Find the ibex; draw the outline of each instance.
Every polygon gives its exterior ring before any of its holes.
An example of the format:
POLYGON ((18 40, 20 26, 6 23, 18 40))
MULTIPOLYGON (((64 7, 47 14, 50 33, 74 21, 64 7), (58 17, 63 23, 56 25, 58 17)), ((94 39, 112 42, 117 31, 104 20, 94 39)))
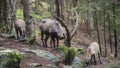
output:
POLYGON ((51 39, 50 43, 52 48, 52 44, 53 44, 55 48, 55 40, 57 40, 57 46, 59 46, 59 39, 61 39, 65 38, 65 32, 63 28, 59 22, 57 20, 53 19, 42 19, 40 23, 39 27, 41 31, 41 39, 44 47, 47 47, 47 41, 50 35, 51 39), (43 39, 44 35, 46 35, 45 39, 43 39))
POLYGON ((16 19, 15 23, 14 24, 15 29, 17 37, 17 39, 21 40, 19 39, 25 39, 26 31, 26 25, 24 21, 25 20, 20 19, 16 19))
POLYGON ((96 61, 95 57, 97 54, 100 62, 101 63, 102 63, 100 59, 100 55, 99 44, 96 42, 92 42, 89 46, 86 51, 86 55, 85 60, 87 65, 91 63, 93 58, 94 60, 94 64, 96 65, 97 64, 96 61))

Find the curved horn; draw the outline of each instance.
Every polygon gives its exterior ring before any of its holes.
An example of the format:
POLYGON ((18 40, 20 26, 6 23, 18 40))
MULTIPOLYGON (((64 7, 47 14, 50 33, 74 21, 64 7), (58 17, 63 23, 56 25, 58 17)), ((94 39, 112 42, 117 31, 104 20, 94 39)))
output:
POLYGON ((78 14, 79 13, 75 12, 76 16, 76 20, 75 27, 72 29, 71 34, 71 40, 75 34, 76 33, 78 28, 80 24, 79 23, 78 14))
POLYGON ((70 31, 69 30, 65 24, 65 20, 64 22, 60 17, 53 15, 53 17, 57 18, 58 21, 60 21, 60 24, 63 25, 64 29, 65 28, 67 35, 67 39, 65 41, 65 45, 69 47, 71 46, 70 43, 71 39, 70 35, 70 31))

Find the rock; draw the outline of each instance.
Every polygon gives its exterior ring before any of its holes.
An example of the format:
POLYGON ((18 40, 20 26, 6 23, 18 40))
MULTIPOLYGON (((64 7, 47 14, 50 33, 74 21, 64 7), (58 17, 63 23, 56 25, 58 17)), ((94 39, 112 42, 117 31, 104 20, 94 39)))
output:
POLYGON ((17 50, 11 49, 7 49, 0 47, 0 68, 20 68, 19 63, 20 65, 20 60, 22 59, 23 55, 23 53, 22 53, 17 50))
POLYGON ((84 66, 83 62, 79 57, 75 57, 72 63, 72 67, 75 68, 83 68, 84 66))
POLYGON ((66 65, 64 66, 62 67, 64 68, 74 68, 71 66, 66 65))
POLYGON ((35 67, 39 67, 43 65, 42 64, 36 63, 31 63, 30 65, 35 67))
MULTIPOLYGON (((58 65, 60 61, 58 58, 59 57, 57 57, 53 54, 47 51, 43 50, 28 50, 29 53, 32 53, 37 56, 42 57, 52 62, 56 65, 58 65)), ((27 50, 26 49, 26 51, 27 51, 27 50)))
POLYGON ((47 64, 48 68, 58 68, 56 65, 52 64, 48 64, 48 66, 47 64))
POLYGON ((26 52, 30 52, 30 49, 26 48, 22 48, 22 50, 24 50, 26 52))
POLYGON ((84 68, 84 66, 83 62, 79 57, 75 57, 72 63, 72 65, 62 65, 62 68, 84 68))

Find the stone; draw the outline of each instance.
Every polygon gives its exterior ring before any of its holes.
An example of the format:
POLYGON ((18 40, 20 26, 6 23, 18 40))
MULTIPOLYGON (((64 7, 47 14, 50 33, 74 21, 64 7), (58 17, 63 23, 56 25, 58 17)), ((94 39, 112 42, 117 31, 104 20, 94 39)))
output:
POLYGON ((36 63, 31 63, 30 65, 35 67, 39 67, 43 65, 42 64, 36 63))
POLYGON ((37 56, 42 57, 50 61, 56 65, 58 65, 60 61, 60 59, 53 54, 47 51, 43 50, 34 50, 24 49, 30 53, 32 53, 37 56))
POLYGON ((19 65, 21 60, 23 56, 23 53, 19 52, 18 50, 12 49, 8 49, 0 47, 0 68, 20 68, 20 66, 19 65))
POLYGON ((75 68, 83 68, 84 66, 83 62, 79 57, 75 57, 72 63, 72 67, 75 68))

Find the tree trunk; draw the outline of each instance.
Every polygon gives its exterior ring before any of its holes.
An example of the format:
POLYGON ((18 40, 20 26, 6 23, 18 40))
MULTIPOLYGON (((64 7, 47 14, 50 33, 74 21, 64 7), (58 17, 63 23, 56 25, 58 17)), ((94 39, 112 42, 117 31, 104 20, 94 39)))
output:
POLYGON ((4 32, 10 34, 12 33, 13 25, 14 21, 15 23, 16 11, 16 0, 3 0, 5 1, 1 1, 0 4, 0 18, 1 26, 0 27, 4 28, 4 32), (4 27, 5 25, 5 29, 4 27))
MULTIPOLYGON (((91 31, 95 30, 94 29, 94 25, 93 14, 93 10, 92 12, 89 8, 87 11, 87 30, 89 35, 91 36, 91 31)), ((91 6, 90 3, 90 2, 89 0, 87 6, 91 6)))
POLYGON ((5 11, 4 10, 6 6, 5 5, 5 0, 4 1, 0 1, 0 21, 1 23, 0 28, 3 26, 4 22, 4 15, 5 17, 4 13, 5 11))
POLYGON ((66 0, 61 0, 61 17, 66 23, 68 19, 67 10, 66 0))
POLYGON ((107 54, 107 53, 106 40, 106 27, 105 14, 106 14, 105 11, 105 3, 104 5, 104 9, 103 13, 104 17, 104 40, 105 52, 105 58, 107 54))
POLYGON ((40 16, 40 8, 39 4, 40 0, 35 0, 35 10, 36 14, 39 14, 40 16))
POLYGON ((79 1, 80 0, 73 0, 73 6, 76 7, 78 5, 79 1))
POLYGON ((59 0, 57 0, 55 1, 56 7, 56 15, 59 17, 61 17, 60 6, 59 0))
POLYGON ((111 28, 111 23, 109 15, 107 16, 108 20, 108 24, 109 36, 109 40, 111 52, 112 54, 112 36, 111 38, 112 34, 111 36, 111 30, 112 26, 111 28))
POLYGON ((0 22, 3 23, 2 20, 2 16, 3 18, 2 13, 3 15, 2 8, 2 1, 0 1, 0 22))
POLYGON ((35 37, 35 22, 32 15, 33 15, 32 4, 32 0, 22 0, 23 4, 24 17, 25 23, 26 21, 26 25, 27 37, 27 41, 31 44, 33 44, 34 43, 36 38, 35 37))
MULTIPOLYGON (((6 20, 8 31, 6 32, 11 33, 12 31, 12 24, 13 12, 15 14, 16 13, 12 11, 16 11, 14 10, 15 8, 14 9, 15 3, 13 3, 17 1, 15 0, 6 0, 6 11, 7 9, 6 14, 6 20)), ((14 16, 15 16, 16 15, 14 15, 14 16)), ((15 19, 14 18, 14 20, 15 20, 15 19)))
POLYGON ((115 25, 116 25, 115 20, 115 3, 113 3, 113 12, 114 16, 113 16, 114 28, 114 34, 115 46, 115 52, 114 56, 117 57, 117 33, 115 25))
POLYGON ((55 9, 54 6, 55 0, 51 0, 50 3, 50 11, 53 15, 55 13, 55 9))
POLYGON ((98 42, 100 47, 100 53, 102 53, 100 40, 99 29, 98 25, 97 18, 98 17, 96 7, 95 10, 95 14, 94 15, 96 28, 98 38, 98 42))

